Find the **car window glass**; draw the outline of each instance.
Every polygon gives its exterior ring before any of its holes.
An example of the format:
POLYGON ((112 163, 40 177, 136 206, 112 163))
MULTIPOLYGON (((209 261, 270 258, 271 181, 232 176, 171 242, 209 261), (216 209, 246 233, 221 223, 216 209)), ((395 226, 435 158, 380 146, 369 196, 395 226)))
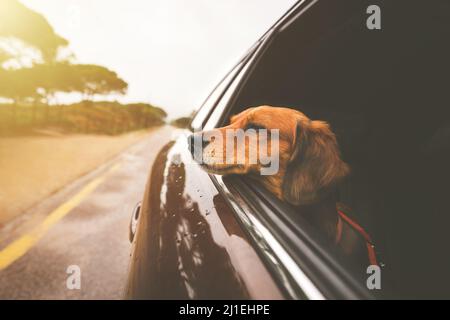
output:
POLYGON ((234 69, 230 72, 227 75, 216 87, 213 92, 209 95, 195 116, 190 126, 195 130, 200 130, 202 127, 206 118, 221 96, 230 83, 230 82, 241 68, 244 62, 240 62, 240 63, 236 65, 234 69))
POLYGON ((239 73, 227 89, 213 111, 208 119, 207 123, 205 127, 206 130, 214 128, 221 118, 224 113, 224 111, 237 88, 239 84, 244 76, 250 65, 251 64, 246 64, 240 71, 239 73))

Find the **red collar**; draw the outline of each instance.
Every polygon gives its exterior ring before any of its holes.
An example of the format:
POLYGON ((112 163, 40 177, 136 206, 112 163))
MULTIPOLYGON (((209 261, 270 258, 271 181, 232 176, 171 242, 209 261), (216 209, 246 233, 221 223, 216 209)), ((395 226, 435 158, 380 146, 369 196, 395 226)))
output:
POLYGON ((343 222, 341 221, 343 220, 347 223, 357 232, 365 239, 367 249, 368 253, 368 258, 371 265, 378 265, 374 246, 370 236, 361 226, 346 215, 341 210, 337 209, 338 215, 338 220, 336 230, 336 234, 335 243, 337 244, 341 241, 342 237, 343 222))

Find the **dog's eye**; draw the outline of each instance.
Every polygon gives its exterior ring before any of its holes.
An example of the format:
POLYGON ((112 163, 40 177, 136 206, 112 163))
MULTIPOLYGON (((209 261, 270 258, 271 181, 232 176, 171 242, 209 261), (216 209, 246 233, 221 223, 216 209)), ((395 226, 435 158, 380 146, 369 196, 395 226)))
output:
POLYGON ((250 123, 246 125, 245 130, 251 129, 255 130, 266 129, 266 128, 260 125, 252 123, 250 123))

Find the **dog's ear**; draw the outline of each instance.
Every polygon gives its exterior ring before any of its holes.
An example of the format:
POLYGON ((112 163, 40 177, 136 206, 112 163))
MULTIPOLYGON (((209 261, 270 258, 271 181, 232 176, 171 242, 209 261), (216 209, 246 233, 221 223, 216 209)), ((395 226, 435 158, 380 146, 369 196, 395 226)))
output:
POLYGON ((326 122, 318 121, 300 120, 297 124, 294 134, 293 149, 284 177, 283 184, 283 196, 285 200, 294 205, 304 205, 313 203, 319 200, 320 196, 331 190, 339 180, 346 176, 349 172, 348 165, 342 161, 335 136, 326 122))

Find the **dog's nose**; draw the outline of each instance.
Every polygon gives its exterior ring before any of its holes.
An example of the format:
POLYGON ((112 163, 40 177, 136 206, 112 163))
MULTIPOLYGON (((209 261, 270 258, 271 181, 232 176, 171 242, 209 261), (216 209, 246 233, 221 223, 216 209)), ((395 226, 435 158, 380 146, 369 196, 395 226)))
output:
POLYGON ((188 136, 188 146, 191 153, 192 154, 194 155, 195 149, 195 145, 202 146, 200 147, 204 148, 211 142, 208 140, 204 140, 203 135, 201 134, 190 134, 192 135, 188 136))
POLYGON ((194 155, 194 134, 192 134, 187 138, 188 140, 188 147, 192 155, 193 153, 194 155))

